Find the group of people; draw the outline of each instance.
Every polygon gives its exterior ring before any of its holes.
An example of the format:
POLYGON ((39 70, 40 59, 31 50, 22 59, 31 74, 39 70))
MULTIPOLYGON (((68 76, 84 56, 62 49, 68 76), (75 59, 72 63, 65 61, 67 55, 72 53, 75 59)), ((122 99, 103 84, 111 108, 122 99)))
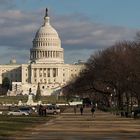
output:
POLYGON ((46 116, 46 108, 41 105, 40 104, 38 111, 39 116, 46 116))
MULTIPOLYGON (((92 117, 95 117, 95 114, 94 114, 96 106, 94 105, 92 105, 91 109, 92 117)), ((84 107, 82 106, 80 106, 80 111, 81 115, 83 115, 84 107)), ((77 106, 74 106, 74 112, 76 115, 77 110, 77 106)))

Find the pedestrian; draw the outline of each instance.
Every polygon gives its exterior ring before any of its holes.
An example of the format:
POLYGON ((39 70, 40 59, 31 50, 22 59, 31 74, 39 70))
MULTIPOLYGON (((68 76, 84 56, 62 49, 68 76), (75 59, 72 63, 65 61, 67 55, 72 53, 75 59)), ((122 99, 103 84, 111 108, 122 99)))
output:
POLYGON ((38 111, 39 116, 42 116, 42 105, 40 105, 38 111))
POLYGON ((95 118, 95 113, 94 115, 95 110, 95 106, 92 106, 91 110, 92 116, 93 117, 94 116, 95 118))
POLYGON ((42 116, 46 116, 46 108, 44 106, 42 109, 42 116))
POLYGON ((74 106, 74 114, 76 114, 76 106, 74 106))
POLYGON ((82 107, 81 105, 80 110, 81 115, 83 115, 83 105, 82 107))

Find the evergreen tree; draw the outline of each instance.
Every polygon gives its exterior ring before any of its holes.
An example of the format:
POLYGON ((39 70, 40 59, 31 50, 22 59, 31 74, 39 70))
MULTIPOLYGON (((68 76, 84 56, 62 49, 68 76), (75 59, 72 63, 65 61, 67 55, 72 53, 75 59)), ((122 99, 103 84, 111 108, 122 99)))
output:
POLYGON ((38 101, 41 99, 41 92, 40 87, 40 83, 38 83, 38 85, 36 93, 35 100, 38 101))
POLYGON ((10 80, 8 77, 5 77, 2 81, 2 87, 8 91, 8 89, 12 88, 11 87, 10 80))

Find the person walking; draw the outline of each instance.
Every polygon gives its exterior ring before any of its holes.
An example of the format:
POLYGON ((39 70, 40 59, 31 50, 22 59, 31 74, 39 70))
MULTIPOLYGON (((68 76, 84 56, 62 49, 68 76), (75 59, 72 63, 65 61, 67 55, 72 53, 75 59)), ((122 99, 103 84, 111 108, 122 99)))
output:
POLYGON ((95 118, 95 113, 94 115, 95 110, 95 106, 92 106, 91 110, 92 116, 93 117, 94 116, 95 118))
POLYGON ((82 107, 81 105, 80 110, 81 115, 83 115, 83 105, 82 107))
POLYGON ((76 114, 76 106, 74 106, 74 114, 76 114))
POLYGON ((41 105, 39 105, 38 110, 38 115, 41 116, 41 105))

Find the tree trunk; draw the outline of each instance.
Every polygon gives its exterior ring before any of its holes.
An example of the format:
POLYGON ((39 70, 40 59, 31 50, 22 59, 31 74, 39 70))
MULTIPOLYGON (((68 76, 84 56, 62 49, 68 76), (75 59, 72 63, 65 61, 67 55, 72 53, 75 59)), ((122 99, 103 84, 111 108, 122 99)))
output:
POLYGON ((122 95, 120 91, 118 94, 118 102, 117 100, 118 104, 118 109, 123 110, 123 106, 122 95))

